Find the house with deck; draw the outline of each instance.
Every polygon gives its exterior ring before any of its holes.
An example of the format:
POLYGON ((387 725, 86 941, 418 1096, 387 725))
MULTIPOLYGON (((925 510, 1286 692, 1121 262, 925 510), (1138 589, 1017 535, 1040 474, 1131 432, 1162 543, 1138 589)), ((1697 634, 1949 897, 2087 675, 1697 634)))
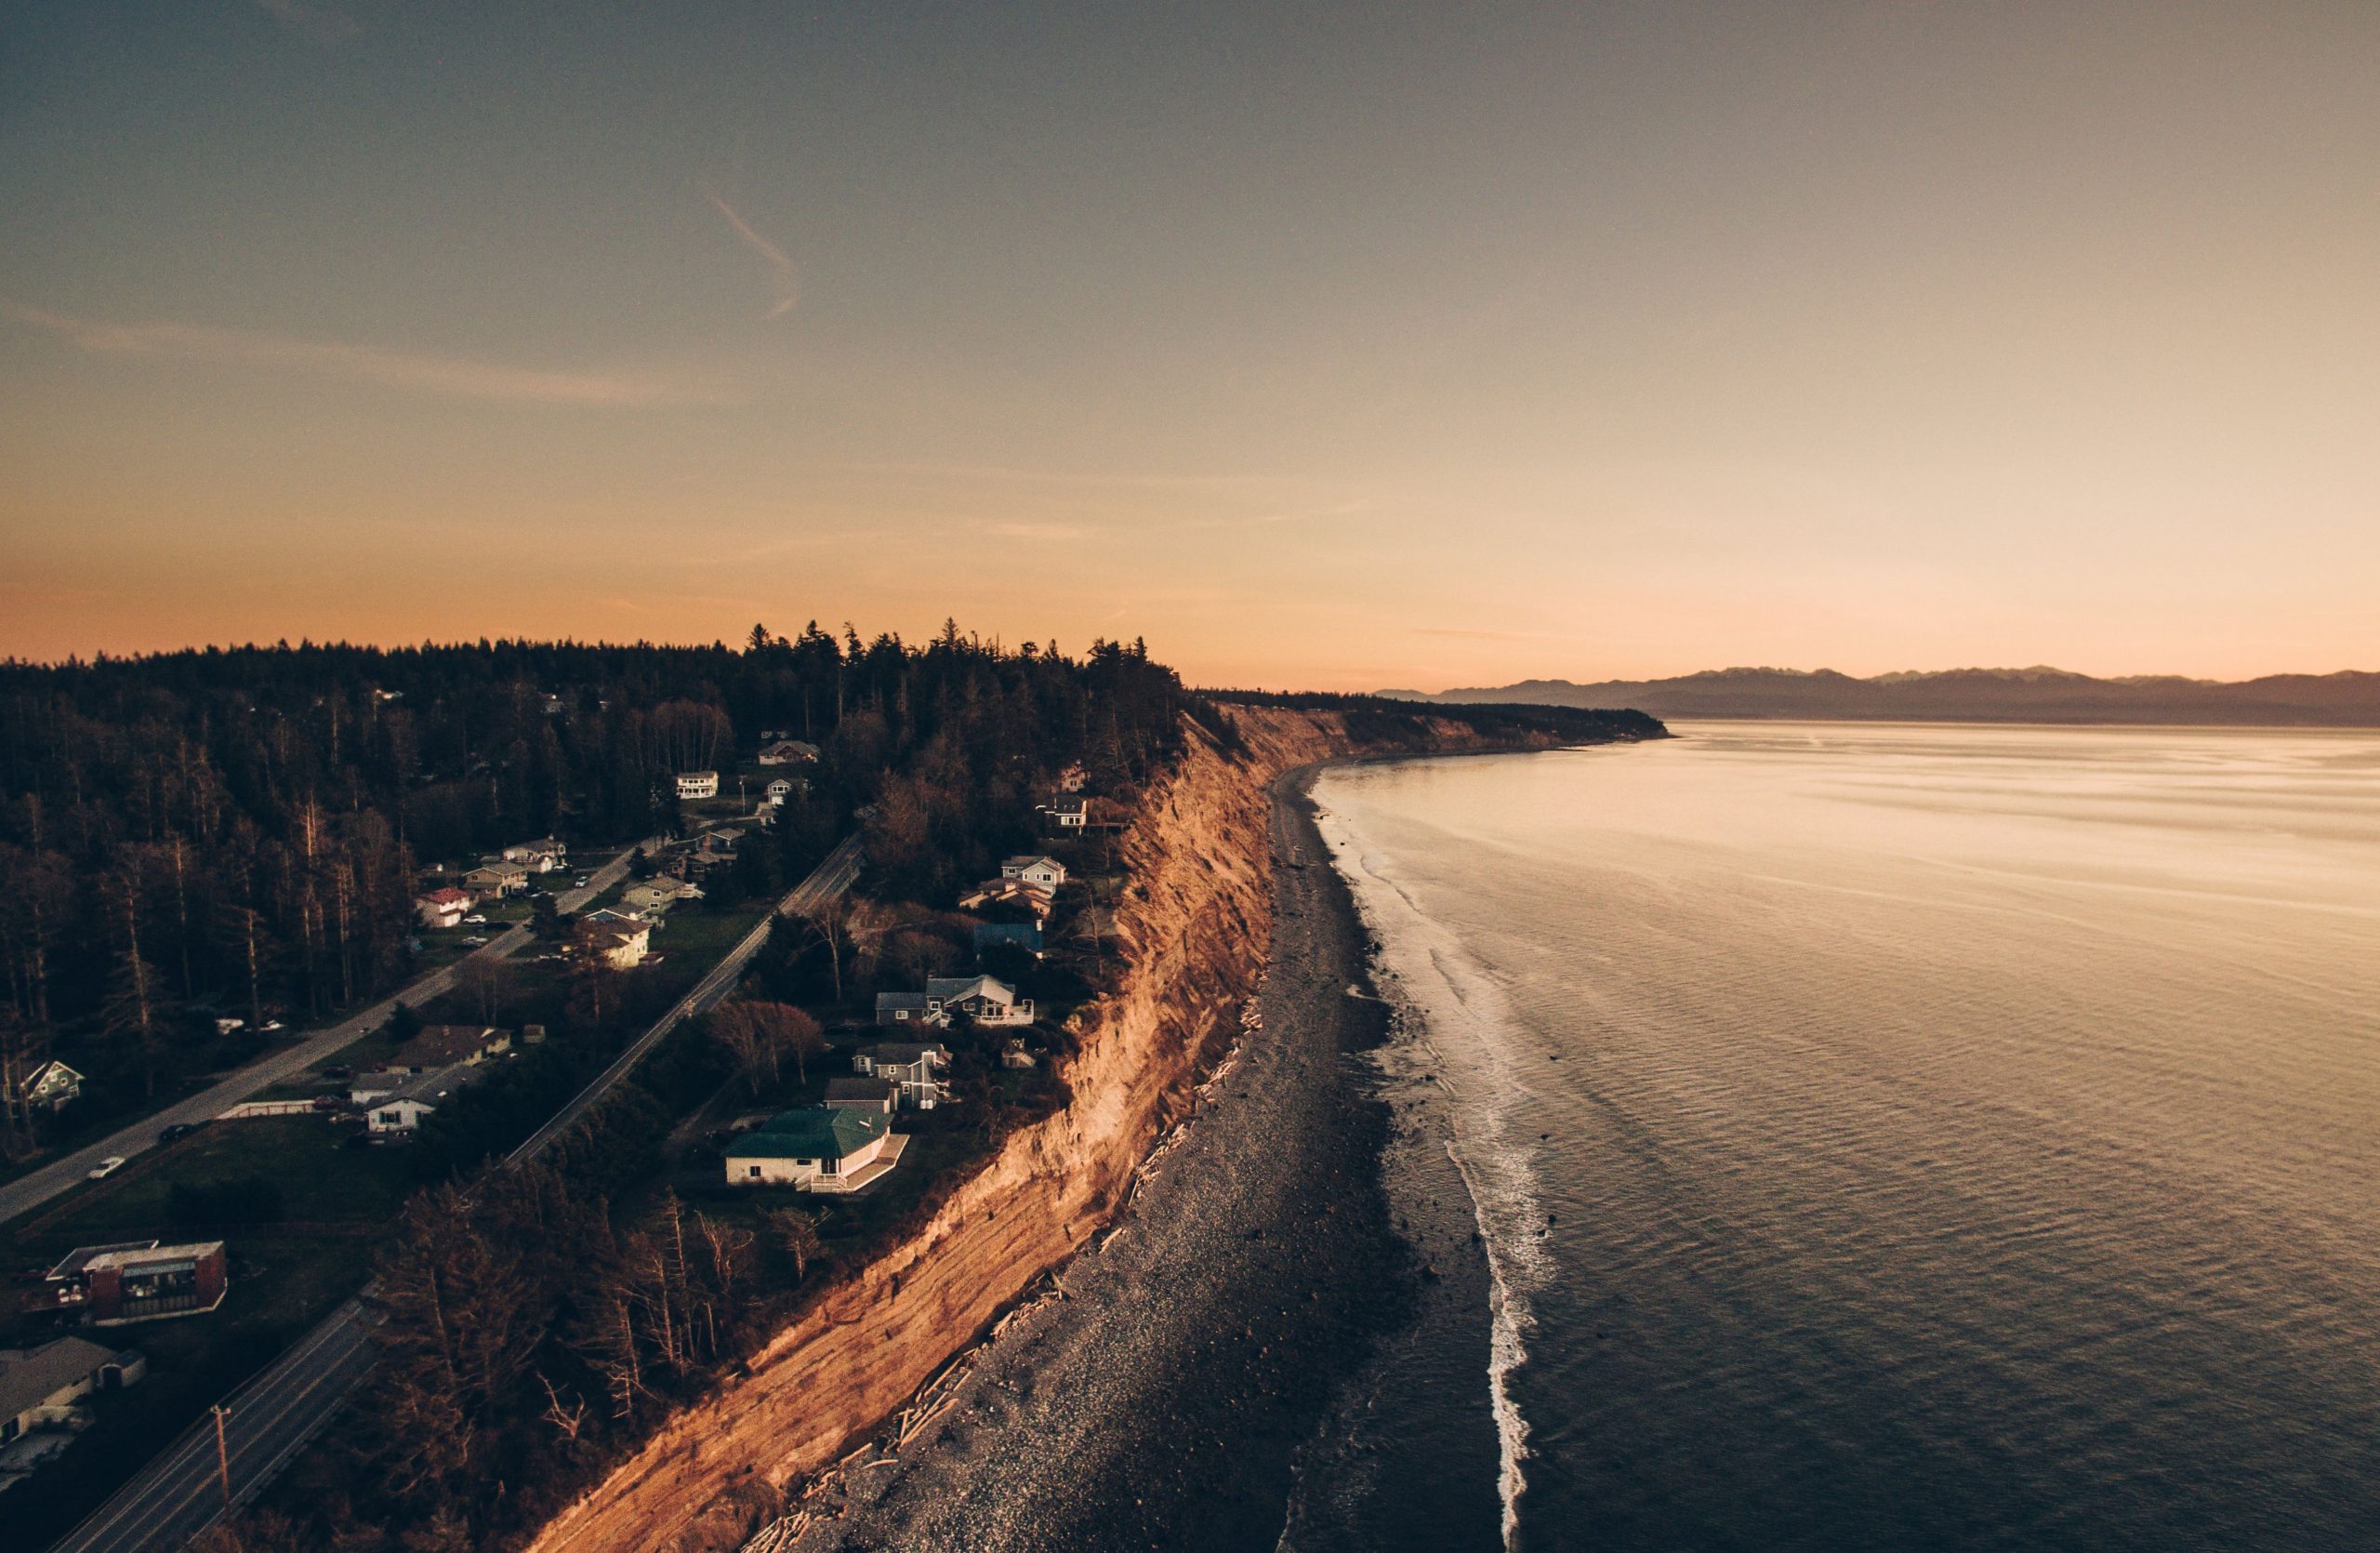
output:
POLYGON ((529 870, 521 864, 496 858, 485 861, 463 875, 462 885, 479 899, 501 898, 525 891, 529 882, 529 870))
POLYGON ((415 1132, 424 1118, 484 1074, 486 1069, 468 1064, 410 1078, 390 1092, 371 1097, 366 1114, 367 1132, 377 1139, 386 1139, 415 1132))
POLYGON ((622 903, 632 910, 649 916, 665 911, 680 901, 702 898, 704 893, 700 887, 687 881, 663 876, 629 888, 621 896, 622 903))
POLYGON ((1019 881, 1046 891, 1054 892, 1067 883, 1068 871, 1064 864, 1045 855, 1018 855, 1005 859, 1001 866, 1001 878, 1019 881))
POLYGON ((945 1077, 950 1063, 950 1053, 940 1043, 889 1042, 864 1046, 854 1053, 853 1065, 857 1074, 893 1084, 899 1091, 898 1103, 918 1109, 931 1109, 950 1096, 945 1077))
POLYGON ((890 1115, 856 1108, 821 1107, 783 1111, 754 1131, 731 1142, 724 1151, 725 1179, 730 1186, 791 1186, 805 1192, 845 1194, 861 1191, 897 1166, 908 1139, 892 1132, 890 1115))
POLYGON ((84 1076, 65 1063, 52 1059, 39 1064, 18 1082, 16 1098, 27 1108, 55 1113, 79 1097, 84 1076))
POLYGON ((716 769, 679 773, 675 777, 677 796, 681 800, 701 800, 716 797, 720 790, 720 776, 716 769))
POLYGON ((1088 801, 1079 797, 1056 799, 1038 807, 1040 811, 1055 828, 1061 830, 1081 830, 1088 826, 1088 801))
POLYGON ((533 873, 549 873, 568 868, 567 844, 555 838, 549 837, 507 846, 501 854, 501 860, 519 864, 533 873))
POLYGON ((965 910, 1023 913, 1038 923, 1046 923, 1053 910, 1054 898, 1050 889, 1018 879, 987 880, 959 896, 957 903, 959 909, 965 910))
POLYGON ((759 752, 758 763, 767 766, 816 763, 822 752, 817 746, 801 740, 783 739, 764 746, 759 752))
POLYGON ((1018 998, 1013 989, 988 974, 969 976, 929 978, 922 993, 889 992, 878 994, 876 1023, 879 1026, 915 1025, 943 1029, 962 1015, 978 1024, 993 1026, 1030 1025, 1035 1018, 1033 1000, 1018 998))
POLYGON ((827 1108, 854 1108, 890 1115, 897 1108, 900 1089, 888 1079, 853 1076, 840 1076, 828 1080, 823 1102, 827 1108))
POLYGON ((107 1326, 205 1314, 219 1307, 228 1289, 228 1263, 222 1241, 165 1245, 152 1240, 76 1248, 46 1275, 44 1290, 33 1301, 34 1308, 77 1317, 86 1325, 107 1326))

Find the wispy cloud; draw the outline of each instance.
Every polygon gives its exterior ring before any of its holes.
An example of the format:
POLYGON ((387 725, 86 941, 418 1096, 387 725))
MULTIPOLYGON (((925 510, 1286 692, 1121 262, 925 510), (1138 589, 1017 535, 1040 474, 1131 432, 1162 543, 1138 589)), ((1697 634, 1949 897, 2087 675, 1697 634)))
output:
POLYGON ((775 318, 793 309, 799 299, 799 281, 793 263, 781 249, 756 232, 716 191, 706 188, 704 192, 741 238, 767 264, 773 300, 763 317, 775 318))
POLYGON ((1051 523, 1004 521, 991 524, 991 532, 1001 537, 1033 540, 1067 540, 1084 538, 1089 531, 1079 525, 1051 523))
POLYGON ((641 374, 562 372, 519 367, 462 357, 388 350, 346 342, 304 339, 269 332, 162 321, 117 323, 84 319, 7 303, 0 311, 18 323, 57 334, 93 354, 220 362, 300 370, 421 392, 472 399, 601 406, 718 402, 723 395, 691 383, 641 374))

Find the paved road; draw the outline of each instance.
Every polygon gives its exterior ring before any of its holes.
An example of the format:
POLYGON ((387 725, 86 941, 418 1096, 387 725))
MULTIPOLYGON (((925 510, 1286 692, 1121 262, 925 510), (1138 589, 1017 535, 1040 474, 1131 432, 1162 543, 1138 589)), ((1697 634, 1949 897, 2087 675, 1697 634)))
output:
MULTIPOLYGON (((370 1335, 377 1315, 359 1298, 340 1307, 287 1352, 224 1400, 232 1499, 243 1503, 264 1486, 334 1415, 349 1389, 369 1371, 376 1357, 370 1335)), ((51 1553, 134 1553, 178 1548, 218 1520, 223 1505, 212 1419, 196 1424, 54 1548, 51 1553)), ((507 1160, 508 1165, 532 1159, 630 1071, 679 1022, 713 1005, 732 989, 769 933, 765 919, 683 998, 507 1160)), ((863 862, 857 835, 848 838, 781 901, 778 909, 798 914, 838 898, 851 887, 863 862)))
MULTIPOLYGON (((115 1133, 0 1187, 0 1224, 52 1200, 86 1178, 88 1171, 109 1155, 128 1159, 156 1146, 159 1133, 169 1124, 206 1122, 259 1091, 315 1068, 386 1022, 399 1000, 417 1004, 452 988, 462 965, 472 960, 508 957, 531 939, 526 924, 514 925, 485 946, 450 965, 430 973, 346 1019, 291 1046, 271 1053, 198 1093, 133 1122, 115 1133)), ((560 909, 572 911, 625 875, 636 847, 623 851, 591 874, 588 885, 560 894, 560 909)))

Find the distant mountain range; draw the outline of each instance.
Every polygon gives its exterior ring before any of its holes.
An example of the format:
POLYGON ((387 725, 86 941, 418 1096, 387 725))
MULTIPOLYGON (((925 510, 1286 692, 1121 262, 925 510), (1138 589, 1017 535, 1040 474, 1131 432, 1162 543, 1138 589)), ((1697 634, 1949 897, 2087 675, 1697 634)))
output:
POLYGON ((1633 708, 1660 719, 1805 719, 2339 726, 2380 726, 2380 672, 2345 671, 2324 675, 2277 675, 2235 683, 2153 675, 2102 679, 2045 667, 1893 672, 1862 679, 1834 671, 1740 667, 1650 681, 1607 681, 1583 684, 1558 679, 1439 692, 1382 690, 1383 697, 1439 703, 1527 703, 1591 708, 1633 708))

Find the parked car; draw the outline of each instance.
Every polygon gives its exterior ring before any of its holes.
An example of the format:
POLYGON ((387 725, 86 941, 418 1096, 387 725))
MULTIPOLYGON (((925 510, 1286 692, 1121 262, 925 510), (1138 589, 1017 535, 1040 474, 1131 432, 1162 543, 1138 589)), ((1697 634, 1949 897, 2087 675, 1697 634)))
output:
POLYGON ((278 1032, 284 1029, 283 1022, 276 1019, 265 1021, 258 1029, 265 1032, 278 1032))
POLYGON ((186 1123, 174 1123, 163 1129, 159 1135, 160 1144, 172 1144, 195 1133, 198 1129, 197 1124, 186 1123))
POLYGON ((326 1066, 323 1070, 324 1078, 336 1082, 343 1082, 352 1078, 353 1070, 351 1065, 339 1064, 326 1066))
POLYGON ((580 875, 574 881, 574 888, 583 888, 588 885, 591 876, 586 875, 580 875))
POLYGON ((462 922, 468 925, 485 925, 489 920, 484 914, 475 914, 464 916, 462 922))
POLYGON ((489 940, 485 936, 474 935, 464 937, 459 942, 467 948, 477 948, 485 946, 489 940))
POLYGON ((113 1174, 123 1166, 126 1161, 122 1157, 110 1156, 103 1159, 87 1173, 86 1178, 94 1181, 103 1179, 113 1174))

